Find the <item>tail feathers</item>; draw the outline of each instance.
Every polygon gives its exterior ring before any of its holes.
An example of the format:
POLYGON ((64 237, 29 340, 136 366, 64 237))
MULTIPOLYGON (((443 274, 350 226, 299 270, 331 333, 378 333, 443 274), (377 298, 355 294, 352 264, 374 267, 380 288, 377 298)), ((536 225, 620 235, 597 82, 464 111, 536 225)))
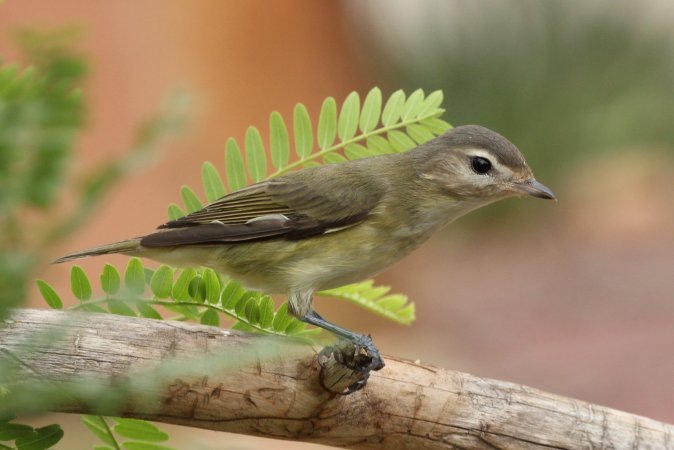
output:
POLYGON ((128 253, 139 249, 141 238, 134 238, 128 240, 95 247, 63 256, 53 261, 52 263, 57 264, 85 257, 119 253, 128 253))

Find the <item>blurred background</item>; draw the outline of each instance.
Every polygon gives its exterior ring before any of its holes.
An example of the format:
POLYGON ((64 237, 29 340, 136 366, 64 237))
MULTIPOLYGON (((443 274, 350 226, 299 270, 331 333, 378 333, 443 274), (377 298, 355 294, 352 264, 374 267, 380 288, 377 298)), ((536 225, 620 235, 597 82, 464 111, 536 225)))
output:
MULTIPOLYGON (((67 293, 70 265, 49 266, 49 259, 70 251, 144 233, 166 220, 166 205, 179 199, 180 185, 198 186, 202 161, 210 160, 223 169, 225 141, 231 136, 241 140, 248 125, 257 125, 265 136, 271 110, 291 118, 294 104, 302 101, 315 119, 323 98, 331 95, 340 102, 353 89, 364 95, 372 86, 381 86, 385 96, 400 88, 445 91, 445 119, 454 125, 476 123, 495 129, 520 147, 538 178, 558 194, 558 204, 533 199, 504 201, 462 219, 377 279, 417 302, 417 321, 410 327, 397 326, 348 304, 317 300, 318 311, 340 324, 371 334, 383 352, 483 376, 511 381, 674 423, 674 24, 674 4, 670 1, 562 0, 280 1, 153 0, 116 2, 9 0, 0 6, 0 58, 37 66, 63 84, 81 88, 81 98, 52 98, 53 113, 40 142, 16 133, 10 122, 0 123, 0 221, 4 229, 0 244, 0 290, 4 303, 43 307, 33 280, 40 277, 67 293), (32 163, 12 164, 11 149, 18 142, 33 150, 32 163), (43 179, 37 188, 25 183, 27 179, 43 179)), ((218 433, 170 428, 174 446, 193 449, 320 448, 218 433)), ((65 424, 66 436, 58 448, 87 449, 95 441, 74 417, 43 418, 65 424)), ((98 274, 105 261, 124 267, 127 258, 119 256, 81 261, 90 274, 98 274)))

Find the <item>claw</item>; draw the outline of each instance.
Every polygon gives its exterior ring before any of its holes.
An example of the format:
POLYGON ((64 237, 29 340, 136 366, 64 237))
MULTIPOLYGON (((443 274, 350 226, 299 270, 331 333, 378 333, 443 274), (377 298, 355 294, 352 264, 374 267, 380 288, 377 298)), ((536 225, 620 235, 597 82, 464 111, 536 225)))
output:
POLYGON ((343 393, 346 395, 357 391, 363 388, 366 384, 372 370, 380 370, 385 364, 372 340, 370 336, 361 336, 354 341, 350 340, 341 339, 332 346, 324 348, 320 353, 325 357, 332 357, 336 362, 353 371, 362 374, 359 380, 347 387, 343 393))

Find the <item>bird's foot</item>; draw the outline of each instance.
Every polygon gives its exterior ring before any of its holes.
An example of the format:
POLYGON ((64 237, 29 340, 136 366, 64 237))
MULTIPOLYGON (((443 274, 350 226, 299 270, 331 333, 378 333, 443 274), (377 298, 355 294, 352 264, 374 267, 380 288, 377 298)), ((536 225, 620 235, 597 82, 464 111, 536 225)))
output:
MULTIPOLYGON (((366 384, 372 370, 380 370, 385 364, 372 340, 370 336, 363 335, 354 340, 339 339, 333 346, 326 347, 322 350, 319 356, 321 360, 325 361, 332 358, 337 363, 353 372, 356 381, 348 385, 343 393, 348 394, 362 389, 366 384)), ((334 386, 330 386, 329 390, 334 391, 334 386)), ((322 363, 324 371, 326 369, 326 365, 322 363)), ((328 387, 325 383, 325 376, 324 378, 324 387, 328 387)))

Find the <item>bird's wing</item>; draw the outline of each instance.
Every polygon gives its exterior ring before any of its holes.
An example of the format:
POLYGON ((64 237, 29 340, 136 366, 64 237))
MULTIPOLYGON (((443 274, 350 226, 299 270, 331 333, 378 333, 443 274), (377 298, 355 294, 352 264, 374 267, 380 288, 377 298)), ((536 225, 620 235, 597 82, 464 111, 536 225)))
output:
POLYGON ((375 208, 381 196, 375 191, 357 183, 328 179, 322 181, 321 194, 307 188, 306 180, 301 177, 286 177, 256 184, 225 196, 200 210, 160 226, 160 230, 142 238, 141 245, 147 247, 162 247, 197 244, 235 243, 274 238, 300 239, 340 230, 358 224, 375 208))

